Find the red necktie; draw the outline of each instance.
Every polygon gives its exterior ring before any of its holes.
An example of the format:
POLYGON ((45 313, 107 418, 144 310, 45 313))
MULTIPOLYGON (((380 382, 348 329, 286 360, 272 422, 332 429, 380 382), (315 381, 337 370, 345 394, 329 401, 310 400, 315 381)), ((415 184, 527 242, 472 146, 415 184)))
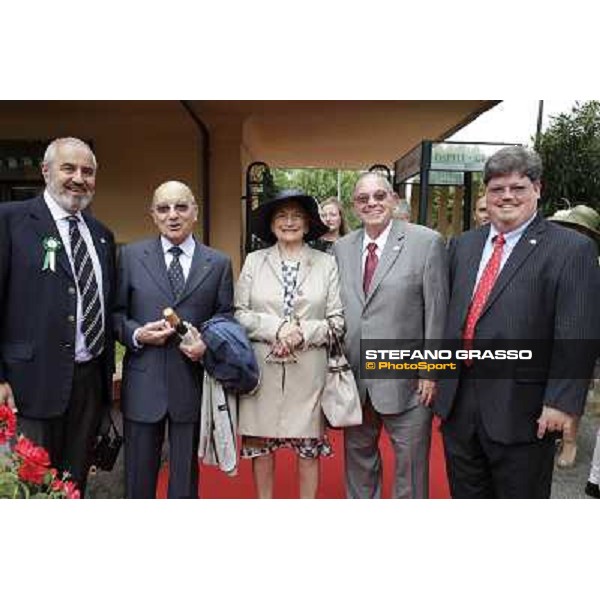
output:
POLYGON ((486 265, 477 287, 469 308, 463 332, 463 349, 472 349, 475 328, 499 273, 503 248, 505 241, 503 234, 499 233, 493 240, 493 252, 491 257, 486 265))
POLYGON ((363 279, 363 288, 365 295, 368 293, 374 273, 378 264, 378 257, 376 253, 378 245, 372 242, 367 245, 368 254, 365 263, 363 279))

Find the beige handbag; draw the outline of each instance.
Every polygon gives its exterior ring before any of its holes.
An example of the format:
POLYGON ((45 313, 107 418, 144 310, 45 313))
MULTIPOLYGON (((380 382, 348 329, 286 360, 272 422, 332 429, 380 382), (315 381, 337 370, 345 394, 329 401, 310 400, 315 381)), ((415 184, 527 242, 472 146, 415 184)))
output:
POLYGON ((325 383, 321 397, 321 407, 326 419, 331 427, 338 428, 358 425, 362 424, 362 411, 359 393, 352 370, 344 354, 341 342, 335 332, 330 327, 328 348, 327 349, 328 359, 325 383))

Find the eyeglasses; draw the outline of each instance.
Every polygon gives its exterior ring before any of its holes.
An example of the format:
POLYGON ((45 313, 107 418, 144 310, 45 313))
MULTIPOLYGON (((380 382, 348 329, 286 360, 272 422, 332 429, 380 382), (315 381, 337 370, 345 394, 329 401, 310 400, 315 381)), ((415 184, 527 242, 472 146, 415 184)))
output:
POLYGON ((178 202, 176 203, 161 203, 154 206, 153 209, 156 213, 160 215, 164 215, 168 214, 172 209, 179 214, 184 214, 191 210, 194 204, 187 202, 178 202))
POLYGON ((504 196, 507 189, 510 195, 516 198, 523 198, 528 194, 530 190, 529 186, 521 184, 506 186, 492 186, 487 188, 486 193, 488 195, 495 198, 498 198, 504 196))
POLYGON ((367 205, 371 197, 375 203, 383 203, 388 197, 388 192, 384 190, 378 190, 371 195, 364 193, 359 194, 354 197, 354 201, 357 205, 362 206, 367 205))

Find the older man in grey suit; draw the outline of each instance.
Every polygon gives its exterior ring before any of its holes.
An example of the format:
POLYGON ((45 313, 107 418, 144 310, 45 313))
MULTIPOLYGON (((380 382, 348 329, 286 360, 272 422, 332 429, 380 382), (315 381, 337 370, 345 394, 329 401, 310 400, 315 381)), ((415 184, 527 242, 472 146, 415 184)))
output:
POLYGON ((362 425, 345 430, 346 489, 349 498, 377 498, 381 496, 382 465, 378 444, 382 426, 387 430, 395 452, 395 472, 393 496, 397 498, 428 498, 429 453, 431 436, 431 411, 429 407, 436 389, 436 382, 423 379, 358 379, 360 368, 360 339, 426 340, 442 338, 448 299, 447 263, 444 242, 439 234, 427 228, 392 218, 398 199, 388 181, 379 174, 369 173, 359 178, 353 193, 354 210, 365 227, 342 238, 334 247, 341 278, 341 293, 347 320, 346 349, 359 385, 364 414, 362 425))

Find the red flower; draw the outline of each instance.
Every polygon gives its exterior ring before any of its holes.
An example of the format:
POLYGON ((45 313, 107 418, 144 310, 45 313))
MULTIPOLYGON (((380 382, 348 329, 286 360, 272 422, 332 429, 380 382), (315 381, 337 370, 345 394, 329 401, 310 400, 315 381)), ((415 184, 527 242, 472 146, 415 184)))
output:
POLYGON ((26 437, 20 436, 15 447, 15 452, 23 461, 18 470, 18 475, 22 480, 41 485, 50 465, 49 455, 45 449, 35 445, 26 437))
POLYGON ((72 481, 65 481, 64 484, 64 492, 66 493, 67 499, 80 499, 80 493, 76 486, 76 484, 72 481))
POLYGON ((0 406, 0 445, 7 443, 15 434, 16 430, 16 417, 12 410, 5 403, 0 406))
POLYGON ((64 482, 60 479, 55 479, 51 481, 50 486, 53 492, 54 491, 60 492, 64 491, 64 482))

